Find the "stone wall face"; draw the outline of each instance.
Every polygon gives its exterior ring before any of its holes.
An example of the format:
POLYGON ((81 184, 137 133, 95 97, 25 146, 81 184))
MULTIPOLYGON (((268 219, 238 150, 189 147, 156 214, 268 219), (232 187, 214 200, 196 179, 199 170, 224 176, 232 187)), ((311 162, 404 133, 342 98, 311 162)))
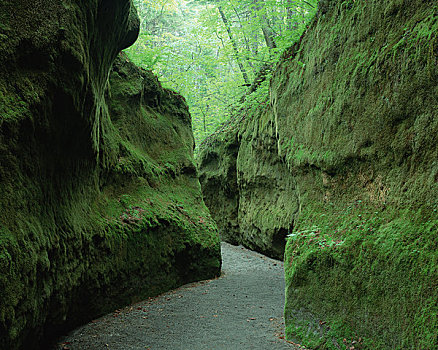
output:
POLYGON ((298 203, 294 178, 290 176, 289 170, 278 155, 274 124, 268 109, 260 108, 255 113, 240 121, 240 126, 233 125, 225 126, 226 130, 212 137, 209 141, 210 145, 202 147, 199 156, 199 169, 201 185, 206 203, 219 227, 221 238, 226 241, 233 244, 240 244, 275 258, 283 259, 286 235, 292 232, 296 215, 298 210, 298 203))
POLYGON ((0 349, 14 349, 44 347, 46 341, 58 333, 118 307, 191 281, 216 276, 220 271, 220 246, 216 228, 203 202, 193 160, 193 140, 190 117, 183 98, 162 88, 153 75, 135 67, 119 52, 134 42, 138 34, 139 20, 130 0, 92 1, 87 2, 39 0, 14 1, 4 0, 0 7, 0 349))
MULTIPOLYGON (((280 208, 286 208, 290 217, 282 214, 284 232, 289 234, 285 251, 286 295, 285 313, 288 338, 312 348, 338 349, 345 346, 368 349, 431 349, 436 345, 438 262, 438 181, 437 153, 438 109, 438 33, 437 4, 431 1, 321 1, 316 18, 298 42, 285 52, 271 79, 269 107, 262 108, 248 121, 235 120, 233 127, 240 141, 236 161, 240 219, 237 237, 249 236, 263 215, 247 215, 255 209, 275 218, 280 208), (264 202, 260 200, 260 192, 270 193, 264 202), (264 181, 264 174, 269 174, 269 181, 264 181)), ((220 133, 208 141, 201 155, 215 152, 226 137, 220 133)), ((253 236, 250 246, 267 238, 267 229, 253 236)))

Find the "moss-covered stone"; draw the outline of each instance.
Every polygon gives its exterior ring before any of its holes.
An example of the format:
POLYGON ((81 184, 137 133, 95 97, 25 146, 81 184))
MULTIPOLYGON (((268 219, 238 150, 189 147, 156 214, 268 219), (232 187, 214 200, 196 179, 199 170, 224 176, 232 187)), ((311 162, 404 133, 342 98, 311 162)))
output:
MULTIPOLYGON (((210 145, 202 148, 199 158, 199 174, 204 200, 218 226, 222 240, 235 244, 240 244, 240 239, 238 218, 239 200, 239 195, 237 183, 237 174, 236 164, 239 147, 240 145, 236 128, 231 125, 227 125, 214 139, 214 145, 210 145)), ((207 142, 211 140, 207 138, 207 142)))
POLYGON ((203 202, 193 159, 193 137, 190 130, 190 115, 182 97, 163 89, 152 74, 136 68, 121 54, 110 74, 111 66, 121 50, 134 42, 138 32, 138 19, 130 0, 92 1, 85 2, 40 0, 6 1, 0 2, 0 304, 0 349, 39 348, 59 332, 123 305, 191 281, 216 276, 220 270, 220 246, 216 228, 203 202))
MULTIPOLYGON (((292 223, 285 253, 286 293, 285 317, 287 337, 312 348, 327 349, 435 349, 438 342, 438 225, 438 169, 437 165, 438 99, 438 8, 434 1, 352 1, 321 1, 317 16, 302 38, 285 52, 274 72, 271 82, 269 111, 262 109, 247 123, 241 123, 237 132, 241 136, 237 160, 237 179, 252 178, 261 184, 247 190, 245 206, 239 193, 239 211, 244 210, 248 213, 245 229, 260 222, 261 212, 271 213, 274 219, 282 196, 294 214, 286 222, 292 223), (268 193, 277 175, 285 183, 290 183, 289 192, 282 190, 270 192, 271 200, 260 201, 260 193, 268 193), (258 170, 262 159, 271 159, 263 173, 270 173, 268 184, 263 184, 263 174, 249 165, 253 162, 258 170)), ((213 140, 203 154, 216 152, 217 142, 213 140)), ((238 187, 241 192, 246 181, 242 180, 238 187)))
POLYGON ((300 206, 301 210, 293 235, 288 242, 285 258, 287 287, 285 312, 288 337, 303 340, 310 346, 333 349, 356 340, 356 348, 377 349, 433 349, 437 343, 438 306, 437 229, 438 188, 436 178, 438 115, 438 78, 436 45, 438 32, 436 3, 416 1, 361 2, 337 1, 322 9, 297 48, 285 53, 272 81, 272 102, 280 154, 285 160, 299 185, 300 206))
POLYGON ((249 248, 273 257, 283 259, 286 235, 292 232, 295 218, 298 208, 298 201, 295 195, 295 184, 294 179, 290 177, 288 169, 278 156, 274 125, 270 115, 266 99, 265 103, 249 112, 246 117, 234 120, 223 126, 221 130, 209 138, 201 145, 198 158, 200 178, 204 199, 218 225, 222 239, 233 244, 241 244, 249 248))

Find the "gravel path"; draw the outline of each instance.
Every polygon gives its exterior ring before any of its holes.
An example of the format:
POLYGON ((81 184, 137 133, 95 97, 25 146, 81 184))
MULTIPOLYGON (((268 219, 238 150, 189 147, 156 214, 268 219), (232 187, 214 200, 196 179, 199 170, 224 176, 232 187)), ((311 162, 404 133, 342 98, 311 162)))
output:
POLYGON ((162 349, 177 350, 255 350, 300 349, 284 341, 283 320, 284 290, 283 267, 282 263, 246 249, 222 243, 223 271, 221 278, 189 284, 159 296, 114 312, 90 323, 72 332, 67 336, 61 339, 56 349, 86 350, 158 350, 162 349))

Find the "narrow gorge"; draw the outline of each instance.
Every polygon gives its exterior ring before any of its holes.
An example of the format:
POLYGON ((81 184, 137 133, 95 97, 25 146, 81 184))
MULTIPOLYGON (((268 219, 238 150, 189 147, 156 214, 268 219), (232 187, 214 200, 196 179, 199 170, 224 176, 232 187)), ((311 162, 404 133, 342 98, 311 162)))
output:
POLYGON ((201 3, 179 1, 164 3, 129 0, 1 0, 0 9, 0 350, 51 349, 57 343, 63 349, 101 349, 110 347, 104 340, 123 329, 126 339, 115 339, 115 347, 166 349, 262 349, 271 345, 273 349, 438 350, 438 5, 435 0, 336 0, 280 1, 274 4, 240 0, 201 3), (104 322, 83 327, 85 335, 59 344, 60 336, 101 316, 104 322), (175 47, 154 37, 166 24, 176 31, 162 33, 175 47), (175 20, 177 12, 188 21, 199 16, 183 30, 175 20), (210 134, 208 114, 215 116, 220 127, 210 134), (192 43, 184 59, 174 53, 188 44, 192 43), (259 253, 223 243, 225 267, 222 271, 221 240, 259 253), (212 28, 207 47, 202 47, 203 34, 212 28), (168 87, 171 82, 184 92, 184 97, 168 87), (145 327, 169 333, 148 335, 145 327), (110 320, 121 311, 128 321, 110 320), (194 81, 183 74, 194 68, 194 81), (229 96, 235 94, 238 102, 231 106, 229 96), (205 86, 223 78, 223 85, 205 86), (134 331, 144 344, 129 337, 134 331), (284 333, 280 308, 284 303, 284 333), (169 310, 161 317, 164 303, 169 310), (170 328, 178 320, 178 330, 170 328))

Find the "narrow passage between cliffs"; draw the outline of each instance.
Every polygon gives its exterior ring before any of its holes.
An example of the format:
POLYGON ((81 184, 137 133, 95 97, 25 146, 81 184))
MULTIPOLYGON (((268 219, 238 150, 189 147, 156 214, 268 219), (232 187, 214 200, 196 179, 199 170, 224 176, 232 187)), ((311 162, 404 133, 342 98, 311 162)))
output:
POLYGON ((222 276, 217 279, 193 283, 161 295, 116 311, 79 328, 60 340, 55 349, 88 350, 112 349, 117 350, 163 349, 182 350, 202 350, 206 349, 235 350, 249 349, 253 350, 300 349, 284 340, 283 318, 284 290, 283 263, 243 248, 222 243, 222 255, 223 261, 222 276))

